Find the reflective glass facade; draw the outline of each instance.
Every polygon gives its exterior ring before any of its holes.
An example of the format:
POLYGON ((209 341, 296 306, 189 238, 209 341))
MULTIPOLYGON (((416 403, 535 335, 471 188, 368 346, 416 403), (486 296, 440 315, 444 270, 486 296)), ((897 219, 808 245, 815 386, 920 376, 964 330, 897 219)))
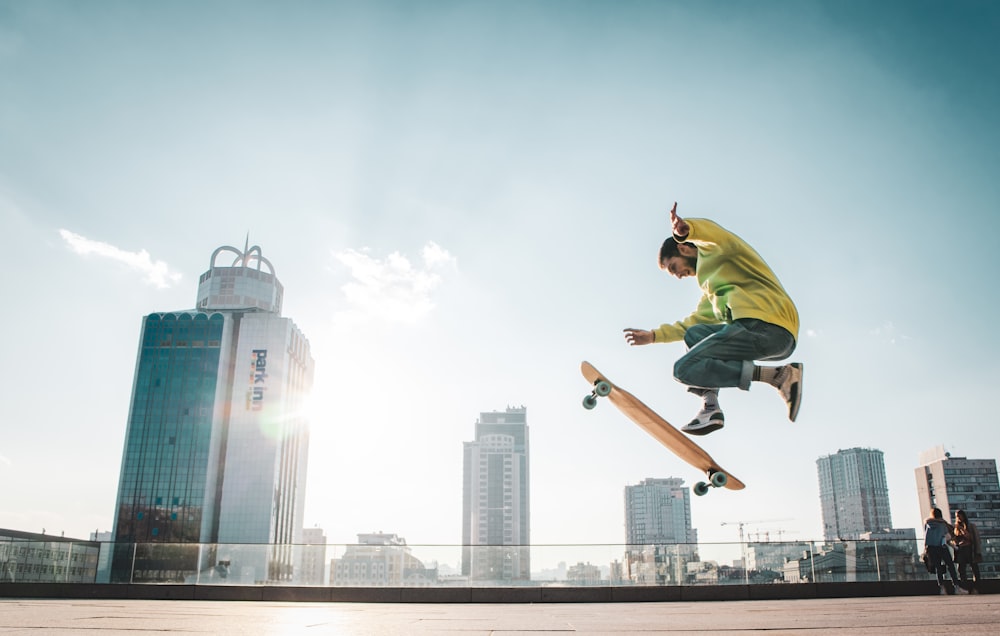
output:
POLYGON ((120 479, 116 525, 116 540, 134 542, 199 542, 206 509, 212 510, 215 493, 208 490, 210 469, 216 462, 210 456, 224 319, 221 314, 166 313, 147 315, 144 324, 120 479))

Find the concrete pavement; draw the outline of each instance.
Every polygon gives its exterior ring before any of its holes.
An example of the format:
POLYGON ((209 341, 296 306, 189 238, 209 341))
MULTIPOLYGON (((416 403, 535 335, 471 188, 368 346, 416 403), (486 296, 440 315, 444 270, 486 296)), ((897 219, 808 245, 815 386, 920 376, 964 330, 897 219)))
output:
POLYGON ((453 604, 305 603, 275 602, 162 600, 0 599, 0 634, 104 634, 134 636, 140 634, 260 634, 265 635, 324 634, 365 635, 428 634, 502 636, 556 633, 603 634, 746 634, 766 631, 770 634, 846 635, 872 629, 877 634, 958 633, 968 636, 1000 633, 1000 595, 958 595, 861 598, 629 603, 453 604))

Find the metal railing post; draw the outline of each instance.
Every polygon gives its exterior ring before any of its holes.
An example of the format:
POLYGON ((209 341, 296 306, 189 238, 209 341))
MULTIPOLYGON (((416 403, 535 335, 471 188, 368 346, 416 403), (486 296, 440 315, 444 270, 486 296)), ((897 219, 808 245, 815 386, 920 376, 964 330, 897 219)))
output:
POLYGON ((878 551, 878 540, 873 541, 874 545, 875 559, 876 563, 877 581, 881 581, 880 565, 878 551))
POLYGON ((129 583, 134 583, 134 574, 136 557, 137 547, 137 543, 133 543, 133 553, 131 562, 130 573, 130 578, 129 583))

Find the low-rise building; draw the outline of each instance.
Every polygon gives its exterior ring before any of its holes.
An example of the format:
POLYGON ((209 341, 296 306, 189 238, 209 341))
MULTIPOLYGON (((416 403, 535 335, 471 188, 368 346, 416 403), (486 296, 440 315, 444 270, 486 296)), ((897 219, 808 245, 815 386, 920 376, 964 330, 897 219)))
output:
POLYGON ((600 584, 602 579, 600 568, 595 565, 581 562, 570 567, 567 572, 567 582, 576 585, 595 585, 600 584))
POLYGON ((437 570, 426 568, 421 561, 413 556, 405 540, 395 534, 376 533, 358 534, 358 545, 346 545, 344 554, 340 559, 332 559, 330 569, 330 586, 420 586, 431 585, 437 581, 437 570))
POLYGON ((101 546, 100 542, 4 529, 0 529, 0 582, 51 582, 92 583, 96 581, 101 546))

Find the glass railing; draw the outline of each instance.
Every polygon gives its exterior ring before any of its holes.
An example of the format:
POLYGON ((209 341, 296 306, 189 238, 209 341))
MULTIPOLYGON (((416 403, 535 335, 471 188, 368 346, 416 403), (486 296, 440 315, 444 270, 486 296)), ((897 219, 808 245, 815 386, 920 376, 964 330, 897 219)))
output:
MULTIPOLYGON (((512 546, 478 546, 411 544, 342 544, 304 545, 54 542, 0 539, 0 582, 140 583, 157 584, 379 587, 641 586, 733 585, 925 580, 932 577, 920 561, 921 539, 836 542, 802 541, 638 545, 589 544, 512 546)), ((985 578, 995 578, 1000 557, 1000 539, 985 539, 986 560, 979 565, 985 578)))

